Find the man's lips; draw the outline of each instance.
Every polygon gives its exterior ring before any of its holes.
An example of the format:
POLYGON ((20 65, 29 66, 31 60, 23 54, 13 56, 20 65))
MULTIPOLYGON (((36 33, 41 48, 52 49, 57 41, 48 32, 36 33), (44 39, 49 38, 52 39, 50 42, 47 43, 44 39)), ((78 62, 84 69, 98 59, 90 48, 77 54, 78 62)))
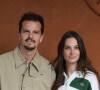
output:
POLYGON ((34 42, 35 44, 35 40, 29 39, 24 40, 27 42, 34 42))

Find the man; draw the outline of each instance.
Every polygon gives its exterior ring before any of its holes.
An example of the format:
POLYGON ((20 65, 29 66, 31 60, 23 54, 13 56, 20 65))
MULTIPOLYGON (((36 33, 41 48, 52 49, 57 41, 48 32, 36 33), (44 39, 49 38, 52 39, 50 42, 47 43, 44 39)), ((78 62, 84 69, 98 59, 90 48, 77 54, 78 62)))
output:
POLYGON ((50 65, 48 60, 47 60, 38 53, 38 46, 42 41, 43 40, 44 24, 43 18, 41 16, 34 13, 27 13, 23 15, 19 23, 19 36, 20 42, 19 44, 14 51, 9 52, 2 55, 0 55, 0 90, 51 90, 51 88, 55 78, 55 74, 54 70, 53 70, 51 65, 50 65))

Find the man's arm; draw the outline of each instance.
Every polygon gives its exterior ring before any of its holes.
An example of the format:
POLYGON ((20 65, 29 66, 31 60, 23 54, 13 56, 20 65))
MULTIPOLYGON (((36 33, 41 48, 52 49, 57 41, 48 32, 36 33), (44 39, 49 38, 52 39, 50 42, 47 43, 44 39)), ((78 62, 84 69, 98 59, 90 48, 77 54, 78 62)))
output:
POLYGON ((51 65, 51 70, 52 68, 51 73, 51 86, 53 86, 56 76, 54 67, 51 65))

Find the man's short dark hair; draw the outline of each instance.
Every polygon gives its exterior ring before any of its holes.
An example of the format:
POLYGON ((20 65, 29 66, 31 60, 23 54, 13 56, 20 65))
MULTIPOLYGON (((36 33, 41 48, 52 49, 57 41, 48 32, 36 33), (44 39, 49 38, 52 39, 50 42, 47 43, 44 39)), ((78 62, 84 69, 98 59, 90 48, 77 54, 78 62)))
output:
POLYGON ((26 13, 22 16, 20 21, 19 22, 19 34, 21 31, 23 21, 37 21, 41 23, 41 34, 43 34, 44 30, 44 22, 43 17, 35 13, 29 12, 30 13, 26 13))

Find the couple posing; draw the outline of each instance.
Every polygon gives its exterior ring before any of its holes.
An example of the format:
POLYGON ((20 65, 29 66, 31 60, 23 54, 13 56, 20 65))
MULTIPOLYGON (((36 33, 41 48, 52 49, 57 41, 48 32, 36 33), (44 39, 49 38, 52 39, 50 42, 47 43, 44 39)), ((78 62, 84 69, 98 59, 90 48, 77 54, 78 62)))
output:
POLYGON ((42 17, 42 16, 39 15, 34 13, 25 13, 21 18, 21 19, 19 22, 19 38, 20 42, 16 48, 14 50, 4 54, 0 55, 0 90, 99 90, 99 79, 98 74, 94 68, 93 68, 88 60, 85 47, 82 39, 78 33, 74 31, 70 31, 65 33, 62 37, 59 43, 58 48, 58 54, 56 59, 54 60, 52 64, 38 53, 38 47, 40 43, 41 43, 43 39, 44 27, 44 21, 42 17), (55 67, 54 69, 52 65, 53 64, 55 67))

